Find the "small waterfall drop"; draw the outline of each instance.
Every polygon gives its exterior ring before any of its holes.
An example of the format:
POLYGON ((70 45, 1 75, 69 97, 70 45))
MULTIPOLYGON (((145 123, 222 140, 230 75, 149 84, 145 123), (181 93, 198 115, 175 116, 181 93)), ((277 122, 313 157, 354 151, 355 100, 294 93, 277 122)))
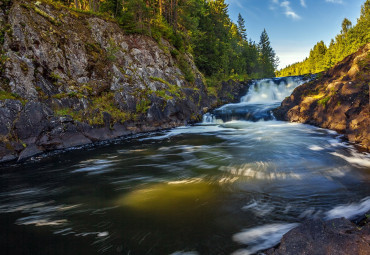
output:
POLYGON ((288 96, 290 96, 294 89, 307 81, 301 77, 285 77, 281 78, 265 79, 253 81, 246 95, 241 98, 240 103, 232 104, 228 104, 216 109, 211 113, 206 113, 203 117, 203 124, 218 124, 224 122, 235 120, 246 120, 251 121, 270 120, 274 119, 272 112, 273 109, 279 106, 282 101, 288 96))
POLYGON ((241 98, 241 102, 251 103, 258 104, 264 104, 279 103, 283 101, 287 96, 290 96, 294 89, 305 82, 300 78, 296 78, 288 77, 289 78, 273 79, 266 79, 254 81, 250 88, 248 92, 245 96, 241 98))

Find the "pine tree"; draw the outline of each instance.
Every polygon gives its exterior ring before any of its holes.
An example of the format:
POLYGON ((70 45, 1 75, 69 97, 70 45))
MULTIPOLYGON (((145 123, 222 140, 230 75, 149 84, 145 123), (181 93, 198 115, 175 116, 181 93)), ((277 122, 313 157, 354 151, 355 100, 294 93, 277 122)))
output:
POLYGON ((348 32, 351 27, 352 29, 352 25, 351 21, 346 18, 345 17, 342 23, 342 28, 341 33, 343 34, 347 34, 347 32, 348 32))
POLYGON ((277 66, 278 62, 276 55, 270 44, 269 38, 267 33, 265 29, 263 29, 265 30, 261 33, 259 45, 260 53, 260 59, 263 76, 268 77, 272 77, 274 76, 274 72, 277 66))
POLYGON ((245 21, 239 12, 237 24, 238 24, 238 31, 242 40, 247 41, 247 35, 245 25, 245 21))

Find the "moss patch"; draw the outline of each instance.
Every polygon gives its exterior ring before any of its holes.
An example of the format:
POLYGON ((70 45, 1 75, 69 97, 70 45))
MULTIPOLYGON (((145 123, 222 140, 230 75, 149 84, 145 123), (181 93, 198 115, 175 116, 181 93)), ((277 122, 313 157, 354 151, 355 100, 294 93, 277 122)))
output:
POLYGON ((61 25, 61 22, 56 19, 48 14, 42 10, 35 6, 33 8, 35 12, 48 20, 48 21, 57 26, 61 25))
POLYGON ((330 99, 331 99, 331 96, 327 96, 323 98, 319 100, 318 99, 318 104, 319 104, 325 107, 330 99))
POLYGON ((103 113, 105 112, 111 115, 111 119, 112 123, 120 122, 121 123, 134 118, 133 114, 128 112, 123 111, 119 109, 114 100, 114 94, 111 92, 107 92, 98 97, 92 98, 89 105, 87 109, 78 111, 76 111, 70 108, 65 108, 57 109, 54 111, 57 116, 62 116, 67 115, 71 116, 74 120, 87 123, 91 125, 100 125, 98 126, 104 125, 104 117, 103 113))
POLYGON ((163 99, 168 100, 173 99, 174 95, 175 96, 180 99, 185 99, 185 96, 181 89, 181 88, 166 81, 161 78, 157 77, 150 77, 151 80, 160 82, 166 85, 169 88, 155 91, 155 94, 160 97, 165 98, 163 99))

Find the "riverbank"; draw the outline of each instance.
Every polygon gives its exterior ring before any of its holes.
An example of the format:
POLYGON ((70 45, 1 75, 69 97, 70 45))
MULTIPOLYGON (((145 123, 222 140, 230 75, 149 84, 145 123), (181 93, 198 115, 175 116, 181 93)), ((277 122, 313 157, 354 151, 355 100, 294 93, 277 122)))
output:
POLYGON ((274 111, 275 116, 279 119, 289 121, 309 124, 333 130, 345 135, 349 141, 357 144, 367 151, 370 151, 370 105, 369 101, 370 95, 369 91, 370 83, 370 44, 366 44, 357 52, 347 57, 335 66, 324 73, 320 74, 318 78, 295 89, 292 94, 282 102, 281 106, 274 111))
POLYGON ((76 11, 45 2, 9 1, 0 8, 1 39, 3 43, 0 47, 0 162, 21 161, 42 153, 87 145, 129 135, 166 129, 200 121, 202 116, 207 110, 225 103, 237 101, 248 90, 248 82, 225 82, 216 88, 208 89, 203 76, 196 67, 191 55, 180 52, 168 42, 162 39, 158 42, 151 37, 140 35, 127 35, 115 22, 89 13, 76 11))

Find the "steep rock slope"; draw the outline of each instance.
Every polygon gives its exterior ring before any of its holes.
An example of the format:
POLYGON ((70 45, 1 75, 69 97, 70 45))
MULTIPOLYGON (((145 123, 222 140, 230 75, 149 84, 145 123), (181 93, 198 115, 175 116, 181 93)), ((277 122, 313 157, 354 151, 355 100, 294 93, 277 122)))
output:
POLYGON ((370 107, 369 103, 370 69, 370 44, 367 44, 357 52, 349 56, 315 80, 305 84, 295 89, 291 96, 285 99, 282 103, 280 107, 275 110, 275 116, 280 119, 291 121, 311 124, 325 128, 332 129, 344 134, 351 141, 357 143, 365 149, 370 150, 370 107))
MULTIPOLYGON (((194 64, 190 55, 179 52, 164 39, 158 43, 149 37, 140 35, 127 35, 115 22, 89 14, 72 11, 63 7, 40 2, 6 0, 0 7, 0 40, 0 109, 0 162, 18 159, 22 160, 42 152, 88 144, 129 134, 173 127, 196 121, 206 109, 217 104, 217 98, 208 96, 203 77, 194 64)), ((245 89, 243 84, 239 89, 245 89)))

